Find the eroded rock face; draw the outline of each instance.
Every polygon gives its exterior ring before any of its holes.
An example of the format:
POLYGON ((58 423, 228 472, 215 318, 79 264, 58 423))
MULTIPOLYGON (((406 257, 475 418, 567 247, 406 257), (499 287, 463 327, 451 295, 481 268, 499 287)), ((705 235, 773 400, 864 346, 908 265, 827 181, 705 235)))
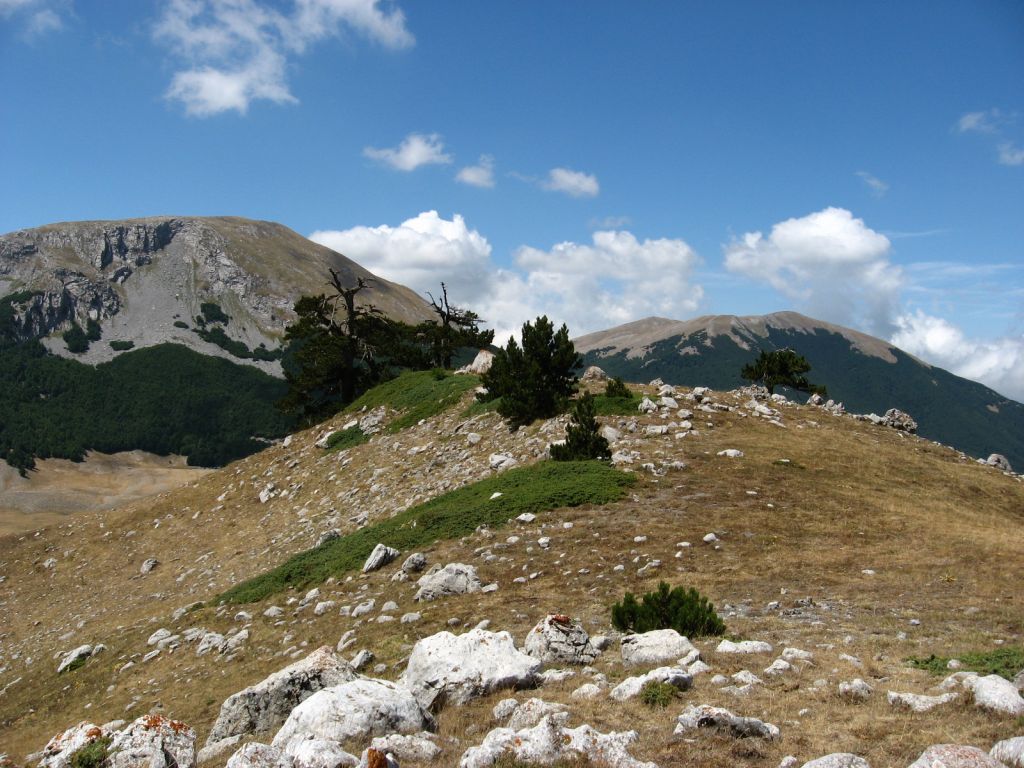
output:
POLYGON ((207 745, 235 735, 265 733, 283 724, 294 708, 317 691, 353 680, 358 676, 346 662, 325 646, 315 651, 306 658, 275 673, 258 683, 234 694, 223 703, 218 717, 209 734, 207 745))
POLYGON ((445 631, 420 640, 416 643, 401 679, 425 709, 435 710, 446 704, 463 704, 475 698, 501 689, 524 688, 535 686, 542 663, 516 649, 511 635, 507 632, 492 633, 478 628, 457 636, 445 631))
POLYGON ((546 617, 528 633, 525 643, 525 650, 528 655, 541 660, 544 664, 592 664, 599 654, 590 642, 589 635, 578 622, 574 622, 567 616, 559 614, 551 614, 546 617))
POLYGON ((532 728, 516 731, 509 728, 500 728, 490 731, 480 745, 469 749, 461 756, 459 768, 486 768, 493 765, 500 757, 510 755, 515 759, 527 763, 544 765, 563 760, 574 760, 582 757, 594 763, 623 768, 657 768, 656 764, 637 760, 628 753, 628 746, 638 739, 636 731, 601 733, 586 724, 572 730, 561 725, 548 716, 532 728))
POLYGON ((110 768, 196 768, 195 730, 183 723, 157 714, 150 714, 139 718, 115 735, 109 747, 110 768))
POLYGON ((472 363, 456 370, 456 373, 480 375, 489 371, 493 363, 494 354, 487 350, 480 350, 474 359, 472 363))
POLYGON ((912 434, 916 433, 917 429, 917 423, 909 414, 894 408, 887 411, 883 417, 881 423, 894 429, 912 434))
POLYGON ((422 708, 417 700, 407 688, 387 681, 368 679, 357 679, 316 692, 295 708, 272 741, 272 745, 293 756, 302 743, 312 738, 339 743, 349 740, 396 733, 409 734, 436 728, 433 717, 422 708))
POLYGON ((624 636, 621 641, 621 652, 623 663, 627 666, 651 666, 672 663, 685 656, 695 649, 688 639, 671 628, 624 636))

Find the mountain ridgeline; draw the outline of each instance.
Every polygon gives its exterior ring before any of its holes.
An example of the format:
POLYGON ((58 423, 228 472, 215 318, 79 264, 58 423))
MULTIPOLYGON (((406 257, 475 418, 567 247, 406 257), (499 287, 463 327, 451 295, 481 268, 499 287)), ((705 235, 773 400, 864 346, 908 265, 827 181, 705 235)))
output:
POLYGON ((843 403, 849 412, 880 414, 893 407, 910 413, 918 423, 918 434, 983 458, 996 451, 1006 456, 1014 467, 1024 466, 1024 406, 982 385, 929 365, 875 337, 788 311, 764 316, 704 316, 686 322, 651 317, 574 340, 587 365, 599 365, 609 374, 630 381, 648 381, 658 377, 679 386, 707 386, 725 391, 745 384, 739 372, 763 350, 790 348, 806 358, 812 367, 809 379, 828 388, 829 396, 843 403))

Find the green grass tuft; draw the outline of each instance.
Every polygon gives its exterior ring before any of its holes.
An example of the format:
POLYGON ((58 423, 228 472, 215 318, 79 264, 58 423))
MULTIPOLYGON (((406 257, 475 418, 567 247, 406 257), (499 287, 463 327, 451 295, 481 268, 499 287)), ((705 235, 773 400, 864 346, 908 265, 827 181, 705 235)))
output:
POLYGON ((640 695, 641 702, 649 707, 666 708, 676 699, 679 693, 677 688, 668 683, 656 680, 651 680, 646 683, 641 690, 640 695))
POLYGON ((351 414, 365 408, 372 409, 383 405, 402 413, 392 420, 384 431, 394 433, 415 425, 421 420, 434 416, 458 402, 464 394, 479 386, 479 380, 476 376, 434 371, 407 371, 393 379, 369 390, 351 404, 345 411, 351 414))
POLYGON ((111 737, 103 736, 78 749, 70 756, 69 763, 70 768, 104 768, 109 765, 109 748, 112 741, 111 737))
POLYGON ((65 674, 73 672, 83 667, 87 662, 90 657, 88 656, 81 656, 77 658, 62 671, 61 674, 65 674))
POLYGON ((608 503, 620 499, 636 477, 596 462, 543 462, 531 466, 514 469, 440 496, 383 521, 294 556, 278 567, 235 586, 221 595, 218 601, 238 604, 255 602, 289 588, 303 588, 360 568, 376 544, 383 543, 405 553, 428 547, 438 540, 453 539, 470 534, 480 525, 496 527, 525 512, 537 513, 561 507, 608 503), (493 493, 502 493, 500 497, 492 499, 493 493))
POLYGON ((594 396, 596 415, 608 416, 617 415, 635 415, 638 411, 638 407, 641 402, 641 398, 634 395, 630 397, 615 397, 604 394, 599 394, 594 396))
POLYGON ((988 651, 968 652, 959 655, 946 657, 934 655, 923 657, 909 657, 907 660, 910 665, 918 669, 926 670, 937 675, 949 675, 952 671, 946 666, 950 659, 955 658, 962 662, 964 671, 973 671, 983 675, 995 674, 1010 680, 1024 669, 1024 646, 1005 646, 988 651))

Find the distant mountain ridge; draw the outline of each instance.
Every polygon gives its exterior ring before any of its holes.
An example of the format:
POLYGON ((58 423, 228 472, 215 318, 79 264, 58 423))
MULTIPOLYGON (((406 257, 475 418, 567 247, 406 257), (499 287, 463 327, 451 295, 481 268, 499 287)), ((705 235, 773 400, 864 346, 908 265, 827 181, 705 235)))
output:
MULTIPOLYGON (((58 223, 0 235, 0 296, 29 291, 35 294, 16 310, 13 320, 23 338, 45 337, 92 320, 99 324, 103 340, 74 358, 93 364, 112 359, 119 353, 109 342, 141 348, 168 342, 181 344, 206 355, 225 357, 280 375, 278 362, 242 357, 229 351, 241 343, 250 349, 278 347, 298 297, 326 292, 330 267, 351 283, 361 276, 369 285, 358 297, 361 303, 374 305, 392 318, 412 323, 434 318, 428 304, 412 290, 378 277, 345 256, 311 241, 280 224, 234 217, 166 217, 58 223), (224 324, 219 344, 199 336, 193 328, 205 302, 216 304, 231 321, 224 324)), ((68 350, 58 337, 44 341, 51 352, 69 357, 68 350)))
POLYGON ((909 413, 918 421, 919 434, 983 458, 994 452, 1004 454, 1016 468, 1024 465, 1024 406, 982 385, 923 362, 887 342, 855 330, 810 318, 795 312, 781 312, 760 316, 708 315, 684 321, 653 317, 578 337, 575 342, 587 365, 599 365, 612 375, 637 382, 660 378, 674 384, 730 389, 744 384, 739 370, 763 349, 792 348, 811 362, 810 381, 828 386, 830 396, 844 403, 849 411, 882 413, 893 406, 909 413))

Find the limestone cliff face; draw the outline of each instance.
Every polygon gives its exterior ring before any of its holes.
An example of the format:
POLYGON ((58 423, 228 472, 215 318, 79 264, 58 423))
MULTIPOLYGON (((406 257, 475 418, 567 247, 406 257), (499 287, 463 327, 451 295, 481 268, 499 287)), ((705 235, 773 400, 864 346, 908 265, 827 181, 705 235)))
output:
MULTIPOLYGON (((397 319, 413 323, 433 317, 428 304, 409 289, 376 277, 344 256, 312 242, 279 224, 236 218, 158 217, 135 220, 62 223, 0 235, 0 296, 23 291, 35 292, 15 307, 15 324, 23 338, 52 335, 94 319, 103 329, 103 343, 96 343, 79 359, 97 363, 117 355, 108 341, 132 341, 136 348, 168 341, 181 343, 205 353, 231 357, 227 352, 199 338, 190 328, 203 302, 216 302, 232 319, 224 329, 229 336, 254 348, 262 343, 270 349, 278 346, 285 326, 293 319, 292 306, 300 296, 325 292, 329 267, 337 270, 347 282, 362 276, 370 285, 359 297, 397 319)), ((57 354, 68 354, 58 337, 44 342, 57 354)), ((247 361, 273 373, 278 363, 247 361)))

